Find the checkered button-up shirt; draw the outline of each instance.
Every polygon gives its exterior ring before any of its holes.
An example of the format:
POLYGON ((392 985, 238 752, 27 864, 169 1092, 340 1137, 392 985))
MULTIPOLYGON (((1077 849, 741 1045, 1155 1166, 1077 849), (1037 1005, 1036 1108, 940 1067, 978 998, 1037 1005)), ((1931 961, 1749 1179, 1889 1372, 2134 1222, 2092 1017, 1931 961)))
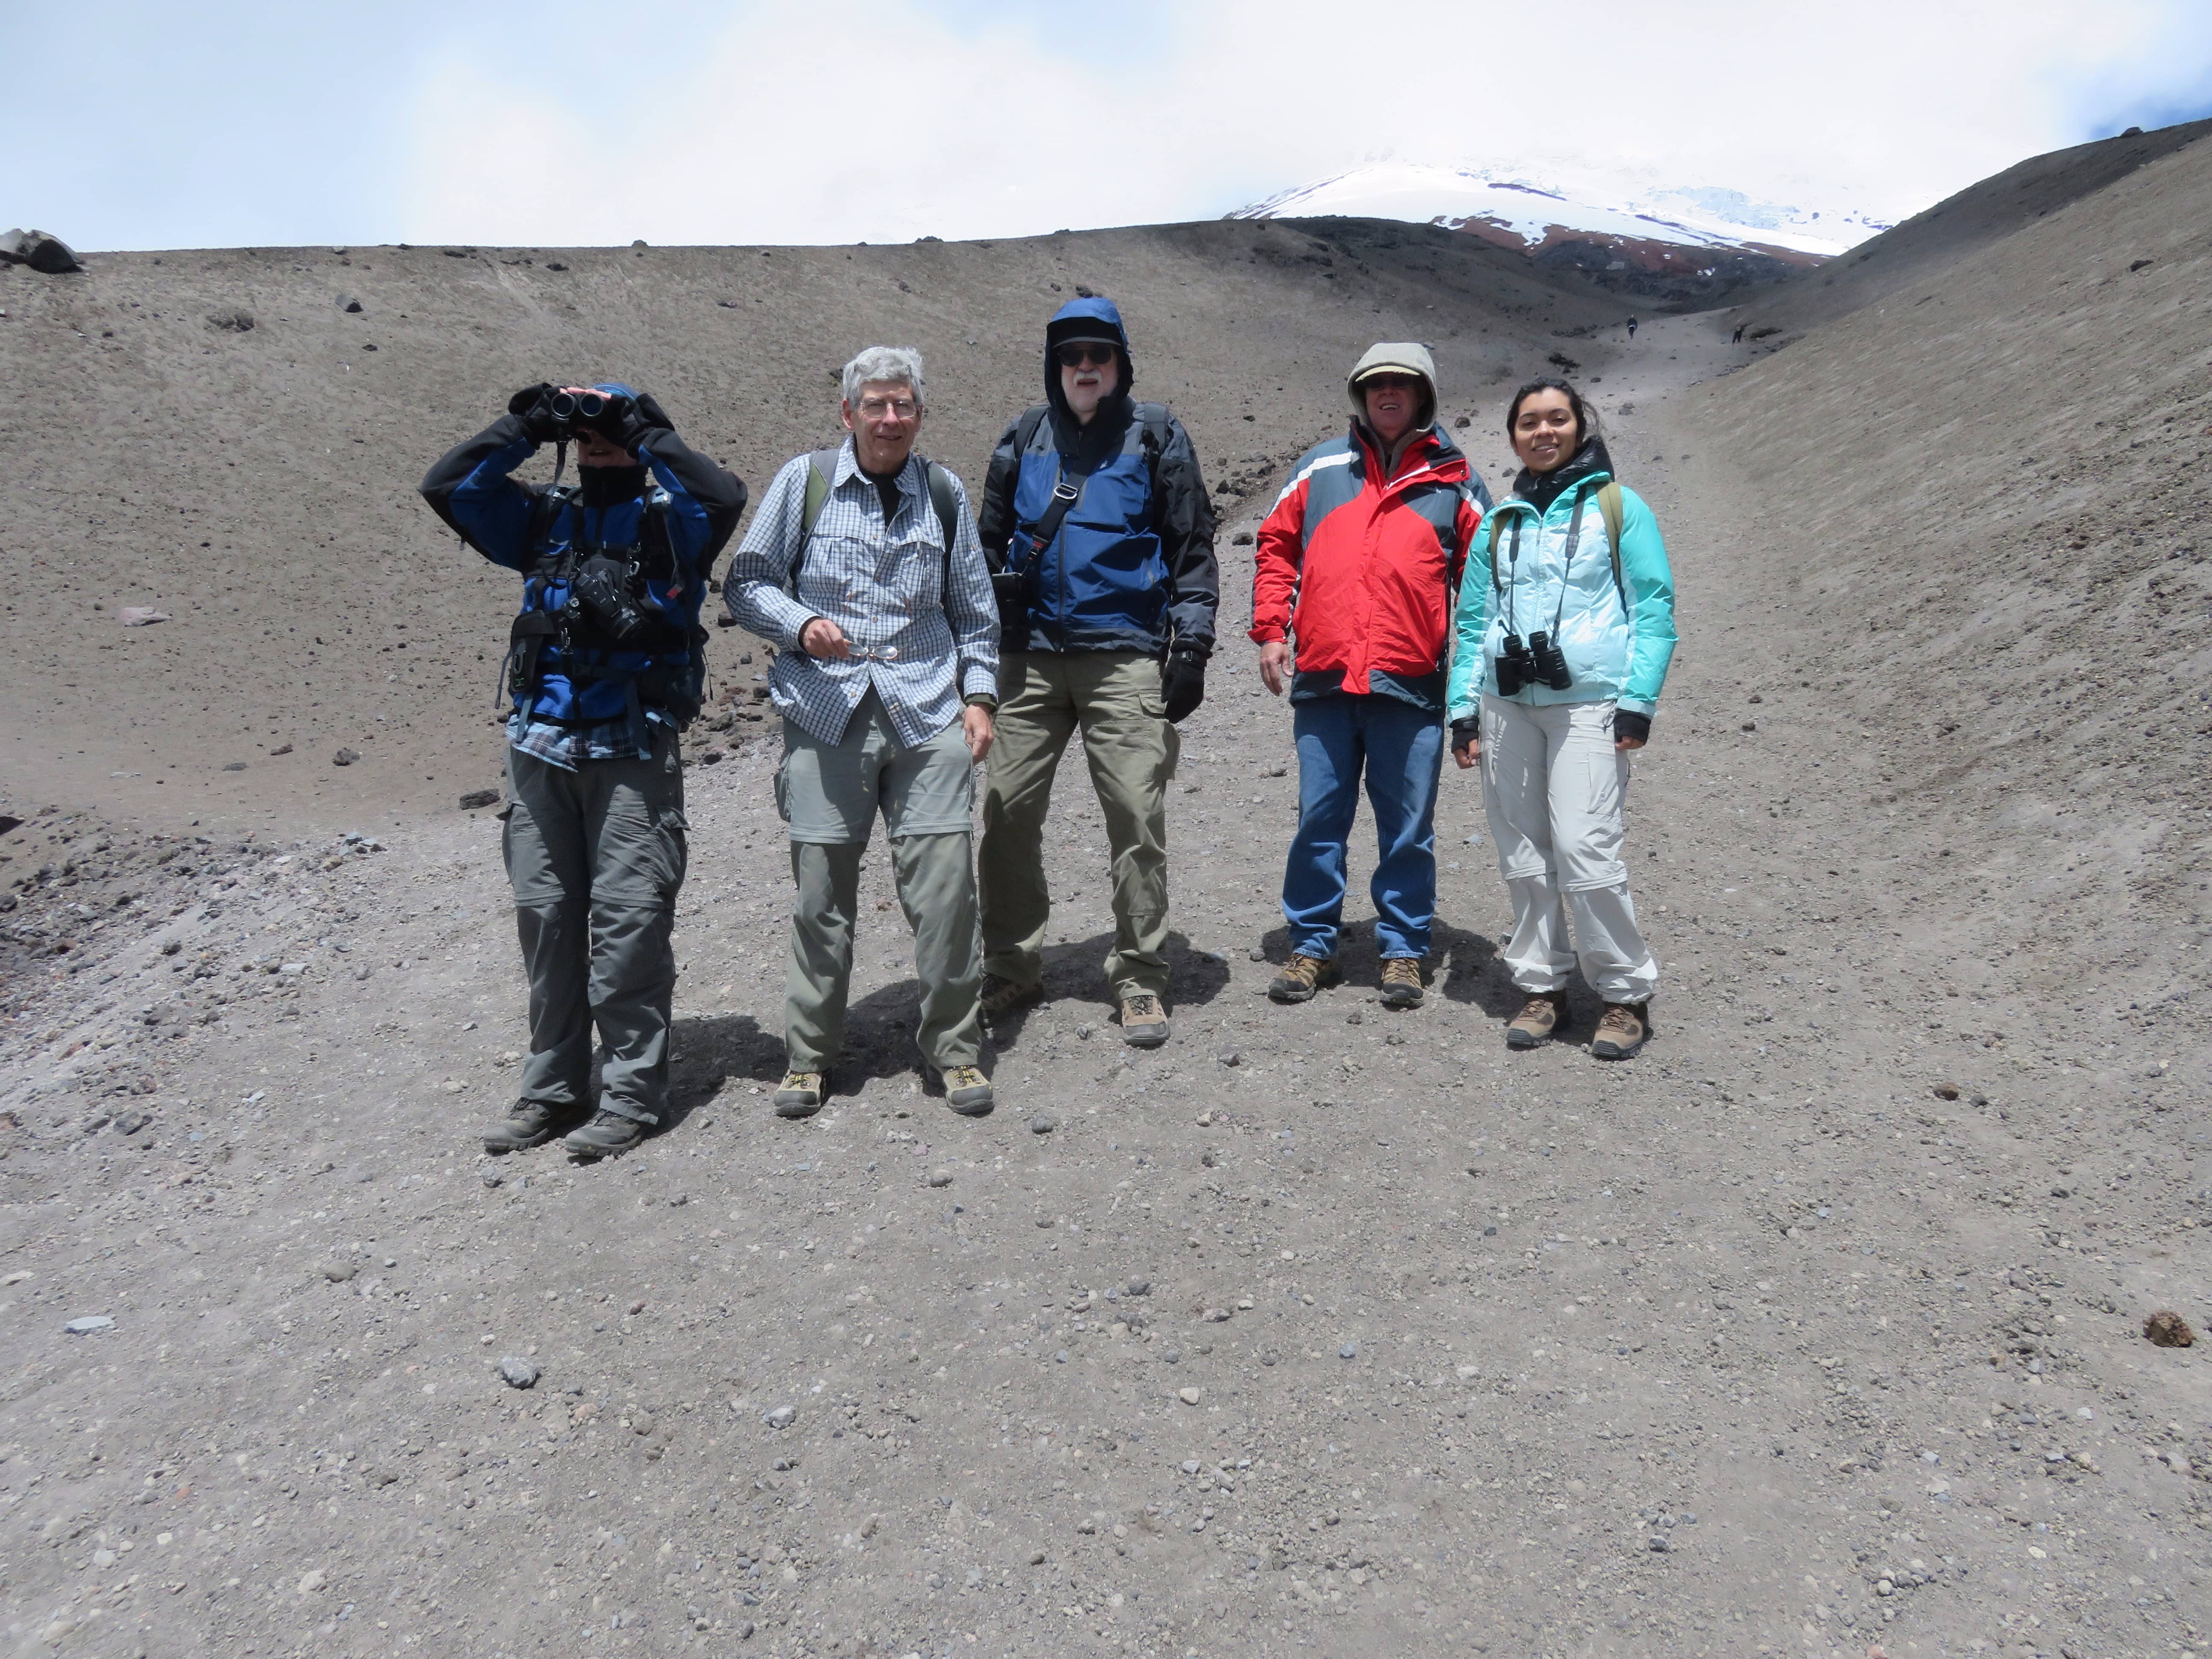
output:
POLYGON ((963 486, 954 479, 957 514, 953 549, 948 562, 921 456, 911 455, 896 479, 900 503, 887 523, 877 485, 859 470, 849 437, 839 454, 830 491, 811 538, 803 547, 801 528, 810 456, 787 462, 771 483, 724 580, 726 607, 734 622, 780 647, 769 687, 777 710, 823 742, 836 744, 870 688, 877 690, 904 746, 918 746, 957 719, 963 697, 996 695, 999 622, 988 574, 963 486), (813 658, 799 643, 802 629, 816 617, 834 622, 850 641, 853 655, 843 660, 813 658))

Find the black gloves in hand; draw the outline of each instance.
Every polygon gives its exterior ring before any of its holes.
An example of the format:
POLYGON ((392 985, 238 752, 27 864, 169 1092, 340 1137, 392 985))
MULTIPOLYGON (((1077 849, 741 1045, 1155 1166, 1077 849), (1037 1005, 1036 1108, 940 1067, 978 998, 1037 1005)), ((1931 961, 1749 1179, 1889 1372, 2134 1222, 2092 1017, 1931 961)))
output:
POLYGON ((605 410, 590 422, 593 429, 602 436, 635 455, 641 443, 654 430, 672 429, 672 423, 650 394, 641 394, 634 399, 618 395, 609 397, 605 410))
POLYGON ((1179 723, 1199 708, 1203 701, 1206 656, 1192 648, 1178 648, 1170 652, 1162 663, 1162 690, 1165 716, 1172 723, 1179 723))
POLYGON ((1613 732, 1616 741, 1626 738, 1642 743, 1648 743, 1651 729, 1651 718, 1649 714, 1616 708, 1613 719, 1613 732))
POLYGON ((550 414, 550 399, 557 388, 549 383, 539 383, 517 392, 507 400, 508 413, 520 418, 525 434, 535 443, 552 442, 559 434, 550 414))

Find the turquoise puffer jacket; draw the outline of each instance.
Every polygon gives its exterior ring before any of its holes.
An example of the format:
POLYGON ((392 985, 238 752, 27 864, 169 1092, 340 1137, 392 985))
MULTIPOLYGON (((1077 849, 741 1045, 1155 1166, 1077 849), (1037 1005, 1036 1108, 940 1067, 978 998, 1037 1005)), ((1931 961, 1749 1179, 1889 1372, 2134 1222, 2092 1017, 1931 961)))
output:
POLYGON ((1650 716, 1655 708, 1676 642, 1673 613, 1674 585, 1661 532, 1648 505, 1624 486, 1620 587, 1616 587, 1607 532, 1595 491, 1610 476, 1600 470, 1566 489, 1543 514, 1516 495, 1498 504, 1497 569, 1493 572, 1489 522, 1468 551, 1461 587, 1448 703, 1451 720, 1474 720, 1480 695, 1498 695, 1494 663, 1505 634, 1550 631, 1558 616, 1557 638, 1575 681, 1565 691, 1542 685, 1524 687, 1512 700, 1537 706, 1613 698, 1620 708, 1650 716), (1583 503, 1581 528, 1571 570, 1563 564, 1577 500, 1583 503))

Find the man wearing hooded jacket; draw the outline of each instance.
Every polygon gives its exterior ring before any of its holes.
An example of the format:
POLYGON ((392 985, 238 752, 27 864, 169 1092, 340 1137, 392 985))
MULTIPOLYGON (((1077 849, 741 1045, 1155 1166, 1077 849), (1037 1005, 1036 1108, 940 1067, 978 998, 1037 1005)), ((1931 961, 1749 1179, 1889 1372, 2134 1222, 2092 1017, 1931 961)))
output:
POLYGON ((699 711, 704 672, 698 617, 714 560, 735 530, 748 496, 742 481, 678 439, 656 400, 616 382, 590 387, 534 386, 514 395, 505 416, 439 459, 419 488, 438 516, 487 559, 526 578, 507 665, 508 805, 502 839, 529 990, 531 1042, 519 1099, 483 1138, 488 1152, 524 1151, 563 1132, 571 1154, 594 1159, 626 1152, 665 1114, 674 965, 670 936, 688 849, 678 732, 699 711), (579 483, 573 490, 520 483, 510 476, 546 441, 576 444, 579 483), (596 1114, 590 1096, 594 1024, 605 1050, 596 1114), (564 398, 597 412, 580 421, 558 406, 564 398))
POLYGON ((1115 938, 1105 965, 1127 1042, 1149 1048, 1167 1041, 1165 790, 1179 754, 1176 726, 1200 704, 1218 598, 1214 518, 1190 437, 1164 406, 1132 401, 1134 371, 1124 325, 1110 300, 1084 296, 1063 307, 1047 325, 1044 401, 1010 423, 992 455, 978 530, 992 569, 1003 627, 996 744, 991 752, 978 861, 986 1018, 1001 1015, 1041 994, 1042 947, 1051 905, 1042 866, 1042 836, 1054 772, 1068 740, 1079 728, 1111 854, 1115 938))
POLYGON ((1462 453, 1437 425, 1437 375, 1431 352, 1418 343, 1380 343, 1368 349, 1346 380, 1353 417, 1347 434, 1307 452, 1257 536, 1252 640, 1260 646, 1261 679, 1274 695, 1289 684, 1300 779, 1300 819, 1286 865, 1282 903, 1291 936, 1291 959, 1268 988, 1276 1000, 1303 1003, 1340 976, 1337 957, 1346 881, 1346 854, 1364 770, 1381 853, 1370 882, 1384 1005, 1416 1007, 1425 996, 1420 963, 1430 950, 1436 883, 1432 817, 1441 770, 1452 596, 1490 495, 1462 453))

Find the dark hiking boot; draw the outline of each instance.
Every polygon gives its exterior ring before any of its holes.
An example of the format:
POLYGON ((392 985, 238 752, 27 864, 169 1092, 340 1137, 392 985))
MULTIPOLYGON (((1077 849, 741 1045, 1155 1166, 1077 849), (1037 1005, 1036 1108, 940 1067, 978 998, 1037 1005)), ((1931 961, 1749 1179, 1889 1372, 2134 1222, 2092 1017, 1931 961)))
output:
POLYGON ((1408 1009, 1420 1006, 1425 997, 1420 963, 1417 958, 1388 958, 1382 963, 1380 981, 1382 1004, 1387 1008, 1408 1009))
POLYGON ((593 1160, 620 1156, 641 1144, 651 1127, 643 1121, 602 1109, 587 1124, 569 1133, 563 1139, 563 1147, 574 1156, 593 1160))
POLYGON ((1605 1006, 1589 1049, 1594 1057, 1607 1060, 1626 1060, 1638 1053, 1651 1034, 1648 1003, 1639 1005, 1609 1003, 1605 1006))
POLYGON ((979 997, 979 1009, 986 1020, 994 1020, 1042 998, 1042 985, 1022 986, 993 975, 985 975, 979 997))
POLYGON ((971 1065, 945 1068, 941 1073, 949 1107, 963 1115, 979 1116, 991 1113, 995 1103, 993 1085, 981 1069, 971 1065))
POLYGON ((1295 953, 1281 973, 1276 975, 1268 986, 1268 996, 1279 1002, 1297 1004, 1310 1000, 1319 990, 1337 983, 1340 975, 1334 958, 1322 959, 1295 953))
POLYGON ((520 1099, 513 1103, 503 1119, 483 1134, 483 1146, 488 1153, 499 1154, 531 1149, 544 1143, 577 1121, 582 1113, 578 1107, 520 1099))
POLYGON ((1529 1050, 1547 1042, 1567 1015, 1567 1001, 1563 992, 1534 994, 1506 1027, 1506 1038, 1509 1048, 1529 1050))
POLYGON ((800 1119, 811 1116, 820 1109, 826 1091, 826 1077, 821 1072, 788 1071, 773 1096, 773 1105, 776 1116, 787 1119, 800 1119))
POLYGON ((1170 1027, 1166 1009, 1158 996, 1141 993, 1122 1000, 1119 1009, 1124 1042, 1130 1046, 1146 1048, 1160 1047, 1169 1039, 1170 1027))

